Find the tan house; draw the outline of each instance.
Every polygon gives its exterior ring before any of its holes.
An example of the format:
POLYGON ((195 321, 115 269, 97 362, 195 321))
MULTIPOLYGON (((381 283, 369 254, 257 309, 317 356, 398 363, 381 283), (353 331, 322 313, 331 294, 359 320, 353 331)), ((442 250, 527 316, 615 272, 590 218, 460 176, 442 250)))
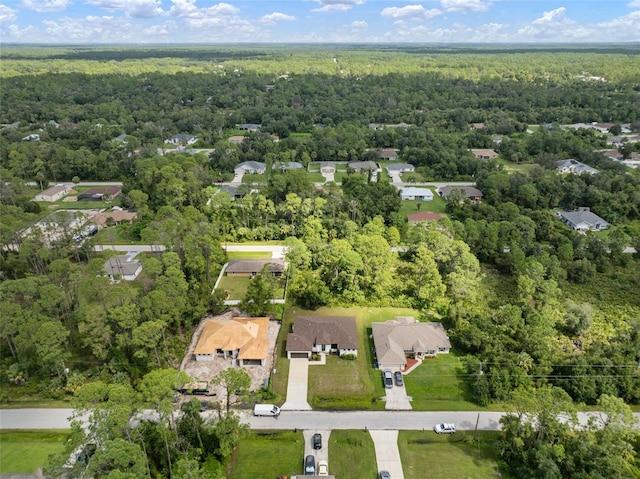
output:
POLYGON ((229 261, 225 270, 225 274, 228 276, 244 276, 252 278, 261 272, 265 265, 268 265, 269 272, 274 276, 282 276, 285 268, 285 262, 281 259, 267 259, 265 260, 235 260, 229 261))
POLYGON ((381 160, 392 161, 396 161, 398 158, 398 153, 393 149, 383 149, 379 151, 379 156, 381 160))
POLYGON ((54 186, 47 189, 35 196, 34 201, 39 202, 54 202, 69 194, 70 190, 67 186, 61 185, 57 186, 54 186))
POLYGON ((267 334, 269 323, 269 317, 258 317, 254 318, 244 317, 235 317, 230 320, 216 319, 206 320, 194 351, 196 361, 211 361, 218 357, 234 360, 239 366, 264 365, 269 352, 269 343, 267 334))
POLYGON ((122 210, 124 211, 108 211, 102 212, 93 217, 90 221, 96 224, 101 228, 111 225, 119 225, 125 223, 131 224, 136 217, 137 219, 137 212, 132 212, 122 210))
POLYGON ((295 317, 292 332, 288 334, 286 344, 287 357, 291 359, 296 358, 310 358, 313 353, 335 353, 342 357, 346 354, 357 356, 359 347, 358 336, 355 317, 349 316, 301 316, 295 317))
POLYGON ((400 316, 391 321, 372 323, 372 331, 376 355, 377 368, 382 369, 403 370, 406 366, 408 356, 418 359, 449 353, 451 345, 445 329, 440 322, 418 322, 411 316, 400 316))
POLYGON ((239 145, 244 141, 245 137, 240 135, 232 135, 234 136, 230 136, 228 140, 229 142, 234 144, 239 145))
POLYGON ((336 172, 336 167, 335 163, 331 162, 321 162, 321 170, 320 170, 322 174, 332 174, 336 172))
POLYGON ((486 160, 495 159, 499 157, 499 155, 495 150, 491 149, 472 149, 470 150, 475 157, 479 159, 484 159, 486 160))
POLYGON ((467 199, 475 203, 482 201, 483 194, 480 190, 474 187, 468 186, 459 186, 445 186, 438 188, 437 192, 443 199, 447 200, 451 197, 456 197, 462 202, 467 199))

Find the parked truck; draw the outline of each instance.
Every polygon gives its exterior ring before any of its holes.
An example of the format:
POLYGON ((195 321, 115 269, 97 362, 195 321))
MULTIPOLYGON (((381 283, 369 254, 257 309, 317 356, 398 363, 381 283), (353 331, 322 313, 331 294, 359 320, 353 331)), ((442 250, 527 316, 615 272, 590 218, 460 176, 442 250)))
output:
POLYGON ((256 404, 254 407, 254 416, 272 416, 277 418, 280 413, 280 409, 276 406, 272 404, 256 404))

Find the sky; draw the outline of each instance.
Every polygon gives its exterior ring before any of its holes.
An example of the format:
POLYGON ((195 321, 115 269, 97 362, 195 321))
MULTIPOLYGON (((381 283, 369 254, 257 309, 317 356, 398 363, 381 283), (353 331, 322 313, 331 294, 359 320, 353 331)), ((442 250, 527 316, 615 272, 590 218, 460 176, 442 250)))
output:
POLYGON ((0 0, 0 43, 90 44, 121 43, 362 43, 567 43, 640 42, 640 0, 556 0, 523 1, 519 0, 437 0, 433 1, 367 0, 232 0, 221 2, 202 0, 0 0))

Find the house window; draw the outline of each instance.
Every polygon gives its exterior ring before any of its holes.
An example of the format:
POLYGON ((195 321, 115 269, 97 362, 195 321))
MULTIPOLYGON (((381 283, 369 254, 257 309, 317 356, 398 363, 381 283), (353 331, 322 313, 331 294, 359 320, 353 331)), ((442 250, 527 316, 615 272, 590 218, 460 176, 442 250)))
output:
POLYGON ((439 347, 438 350, 438 352, 445 352, 446 350, 447 349, 443 347, 439 347))

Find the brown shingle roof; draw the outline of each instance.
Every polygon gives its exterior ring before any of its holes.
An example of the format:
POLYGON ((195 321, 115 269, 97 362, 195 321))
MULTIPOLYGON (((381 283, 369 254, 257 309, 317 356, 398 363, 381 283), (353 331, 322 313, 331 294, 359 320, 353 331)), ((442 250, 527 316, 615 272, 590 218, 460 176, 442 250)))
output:
POLYGON ((288 335, 286 351, 310 351, 312 345, 325 344, 337 344, 338 349, 358 349, 359 345, 355 317, 351 316, 307 316, 303 317, 296 317, 294 321, 293 332, 288 335))
POLYGON ((121 211, 112 211, 110 212, 104 212, 100 213, 91 219, 92 222, 97 224, 102 227, 105 226, 110 217, 115 223, 120 223, 124 221, 130 222, 137 217, 137 212, 121 211))

